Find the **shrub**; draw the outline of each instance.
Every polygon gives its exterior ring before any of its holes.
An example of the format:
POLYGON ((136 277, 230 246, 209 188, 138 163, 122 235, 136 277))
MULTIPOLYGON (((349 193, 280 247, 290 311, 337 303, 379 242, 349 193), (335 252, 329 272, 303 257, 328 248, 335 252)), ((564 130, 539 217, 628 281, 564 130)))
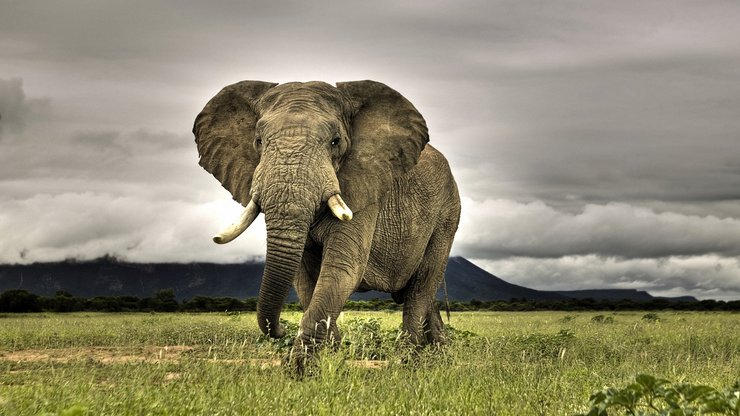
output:
POLYGON ((589 411, 579 416, 638 415, 660 415, 681 416, 710 414, 731 415, 735 416, 740 415, 740 382, 736 383, 733 387, 724 391, 720 391, 708 386, 683 383, 672 385, 668 380, 656 378, 650 375, 641 374, 636 376, 635 381, 622 389, 609 387, 590 396, 589 411))
POLYGON ((606 324, 613 323, 614 321, 613 317, 606 317, 603 315, 596 315, 591 318, 591 322, 596 323, 602 323, 606 324))
POLYGON ((657 313, 655 313, 651 312, 651 313, 644 314, 641 319, 648 322, 659 322, 660 320, 660 318, 657 313))
MULTIPOLYGON (((383 329, 379 318, 353 318, 345 321, 339 326, 342 336, 340 347, 346 353, 350 359, 365 360, 386 360, 393 356, 402 356, 407 353, 411 346, 406 341, 406 335, 402 330, 400 326, 396 329, 383 329)), ((292 347, 299 330, 299 324, 281 319, 285 332, 285 337, 278 339, 273 339, 261 334, 257 340, 257 344, 263 347, 271 348, 277 353, 287 353, 292 347)), ((468 344, 478 334, 463 330, 458 330, 450 326, 446 326, 447 340, 449 344, 468 344)))
POLYGON ((566 348, 570 345, 575 338, 575 333, 569 329, 564 329, 555 334, 551 334, 535 333, 518 337, 514 340, 525 355, 544 358, 548 357, 553 358, 562 357, 566 348))
POLYGON ((8 290, 0 295, 0 312, 38 312, 42 310, 41 304, 39 296, 24 290, 8 290))
POLYGON ((576 318, 575 316, 571 315, 567 315, 558 320, 562 323, 567 323, 575 320, 576 318))

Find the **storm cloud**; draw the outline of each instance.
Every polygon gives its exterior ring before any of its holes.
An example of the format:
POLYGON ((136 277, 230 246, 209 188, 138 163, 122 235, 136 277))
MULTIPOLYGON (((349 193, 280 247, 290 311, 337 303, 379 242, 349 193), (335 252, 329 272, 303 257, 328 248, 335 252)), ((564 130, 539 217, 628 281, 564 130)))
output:
POLYGON ((29 99, 25 96, 21 78, 12 78, 10 79, 0 79, 0 141, 5 136, 9 134, 20 134, 26 127, 27 123, 32 123, 42 118, 48 110, 48 100, 42 98, 29 99))
POLYGON ((468 199, 463 202, 463 217, 460 228, 461 233, 455 247, 462 253, 479 258, 491 258, 517 256, 552 258, 575 255, 594 255, 628 258, 659 258, 667 256, 688 256, 717 255, 731 257, 740 256, 740 219, 709 216, 704 217, 667 212, 659 213, 644 207, 637 207, 622 203, 611 203, 604 205, 587 204, 581 212, 575 214, 559 211, 541 202, 519 203, 506 200, 488 200, 478 203, 468 199))
POLYGON ((740 294, 740 283, 737 278, 740 271, 740 263, 738 259, 712 255, 684 257, 680 256, 672 256, 656 259, 628 259, 591 255, 544 258, 512 257, 500 260, 474 259, 480 265, 525 286, 546 290, 569 290, 574 288, 573 282, 578 282, 578 289, 598 289, 606 287, 621 289, 646 290, 656 296, 682 296, 688 293, 695 297, 723 300, 737 299, 740 294))
POLYGON ((287 81, 376 79, 396 88, 414 103, 428 121, 432 144, 447 155, 464 199, 463 218, 452 253, 469 257, 503 279, 539 288, 634 287, 661 294, 740 299, 740 52, 740 5, 724 2, 660 1, 593 1, 553 2, 491 1, 401 3, 386 1, 357 4, 330 2, 222 2, 195 4, 112 1, 94 5, 75 1, 63 4, 18 2, 3 5, 0 27, 0 262, 20 263, 113 255, 132 261, 240 261, 264 254, 264 226, 260 221, 235 243, 216 247, 209 237, 236 216, 241 208, 199 165, 190 127, 197 112, 223 86, 241 80, 287 81))

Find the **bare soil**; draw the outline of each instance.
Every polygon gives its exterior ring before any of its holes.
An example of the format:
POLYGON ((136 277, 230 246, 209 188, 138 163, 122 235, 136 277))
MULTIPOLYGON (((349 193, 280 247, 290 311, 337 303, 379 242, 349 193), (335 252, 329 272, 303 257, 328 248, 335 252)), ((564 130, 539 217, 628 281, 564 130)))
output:
POLYGON ((190 346, 148 346, 139 348, 95 347, 82 347, 47 349, 31 349, 8 352, 0 351, 0 360, 18 362, 30 362, 47 361, 64 363, 83 360, 94 361, 104 364, 139 362, 150 362, 171 361, 180 359, 184 353, 194 349, 190 346))
MULTIPOLYGON (((193 352, 194 348, 187 346, 148 346, 137 348, 95 347, 79 347, 48 349, 32 349, 13 351, 0 351, 0 360, 15 362, 45 362, 66 363, 78 361, 91 361, 102 364, 174 362, 183 359, 184 355, 193 352)), ((256 366, 262 368, 281 366, 281 361, 273 359, 230 359, 202 358, 221 363, 256 366)), ((373 360, 352 360, 346 362, 353 367, 376 369, 387 367, 389 361, 373 360)), ((178 377, 173 375, 173 379, 178 377)))

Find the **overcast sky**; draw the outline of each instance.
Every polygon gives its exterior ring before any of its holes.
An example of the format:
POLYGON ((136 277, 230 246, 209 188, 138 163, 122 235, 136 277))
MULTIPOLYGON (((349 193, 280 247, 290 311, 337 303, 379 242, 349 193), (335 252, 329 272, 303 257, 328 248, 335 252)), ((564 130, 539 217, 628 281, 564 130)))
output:
POLYGON ((728 1, 579 1, 371 2, 281 1, 259 2, 89 1, 41 2, 0 0, 0 263, 23 263, 114 255, 127 261, 239 262, 264 255, 264 224, 261 220, 231 245, 217 246, 209 238, 242 211, 218 182, 197 165, 197 152, 190 132, 195 115, 224 85, 247 79, 277 82, 320 80, 330 82, 366 79, 380 80, 404 94, 425 115, 433 144, 449 158, 463 197, 463 217, 453 250, 507 281, 539 289, 636 288, 658 295, 692 295, 699 298, 740 299, 740 3, 728 1))

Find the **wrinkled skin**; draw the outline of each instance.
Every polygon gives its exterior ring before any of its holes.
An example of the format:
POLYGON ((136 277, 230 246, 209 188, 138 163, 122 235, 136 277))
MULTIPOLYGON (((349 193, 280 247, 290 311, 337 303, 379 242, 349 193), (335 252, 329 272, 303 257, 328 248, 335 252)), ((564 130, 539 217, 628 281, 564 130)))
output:
POLYGON ((321 343, 340 338, 335 322, 349 296, 355 291, 372 289, 391 293, 396 301, 403 304, 403 328, 416 345, 444 342, 443 322, 433 300, 441 283, 460 214, 460 203, 457 188, 445 158, 429 144, 426 126, 422 116, 405 98, 385 85, 371 81, 338 83, 336 87, 321 82, 277 84, 254 81, 246 81, 228 86, 215 96, 198 116, 193 129, 200 154, 200 164, 221 182, 243 206, 252 199, 264 214, 267 230, 267 247, 265 271, 258 301, 258 324, 263 332, 277 338, 285 334, 279 323, 280 312, 292 284, 295 288, 304 311, 294 353, 310 352, 321 343), (355 215, 350 221, 339 221, 327 207, 327 199, 338 193, 355 215))

